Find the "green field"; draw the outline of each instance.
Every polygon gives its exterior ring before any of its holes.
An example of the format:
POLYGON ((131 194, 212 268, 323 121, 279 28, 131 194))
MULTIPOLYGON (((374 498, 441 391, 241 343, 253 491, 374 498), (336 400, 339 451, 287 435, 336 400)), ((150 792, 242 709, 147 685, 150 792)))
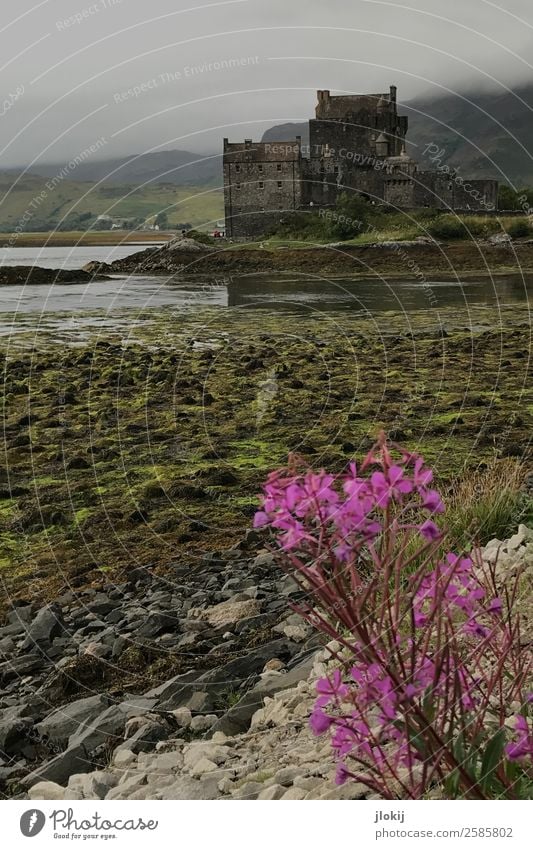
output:
POLYGON ((78 216, 90 213, 94 216, 107 215, 113 218, 139 218, 146 219, 161 213, 166 213, 170 228, 186 222, 193 226, 213 226, 223 215, 223 198, 221 189, 215 186, 183 187, 167 184, 157 184, 141 187, 130 185, 110 185, 64 180, 55 186, 46 178, 26 174, 19 181, 11 174, 0 174, 0 231, 13 232, 25 221, 25 231, 40 229, 85 229, 69 225, 78 216))

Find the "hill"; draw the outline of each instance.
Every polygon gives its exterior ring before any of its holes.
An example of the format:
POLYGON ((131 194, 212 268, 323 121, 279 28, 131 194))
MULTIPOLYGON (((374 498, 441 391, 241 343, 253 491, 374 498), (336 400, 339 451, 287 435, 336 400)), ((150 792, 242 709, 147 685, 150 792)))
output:
MULTIPOLYGON (((141 185, 145 183, 166 183, 175 185, 194 186, 210 185, 219 182, 221 175, 221 153, 205 155, 179 150, 167 150, 120 158, 81 162, 65 179, 71 178, 77 182, 98 182, 141 185)), ((33 169, 33 173, 50 178, 61 172, 66 163, 40 164, 33 169)))
POLYGON ((18 180, 13 172, 0 172, 0 197, 5 197, 0 206, 0 231, 11 232, 25 220, 25 230, 53 230, 59 227, 66 230, 86 229, 97 216, 106 215, 116 218, 145 220, 162 212, 166 213, 170 227, 185 223, 195 226, 215 222, 223 216, 223 201, 221 188, 206 186, 178 186, 171 184, 155 184, 140 188, 135 185, 113 185, 105 184, 97 186, 92 182, 78 182, 66 179, 50 190, 50 183, 45 177, 27 174, 18 180))
POLYGON ((422 152, 429 143, 435 143, 445 151, 442 161, 448 164, 461 167, 461 173, 481 177, 492 177, 504 182, 509 181, 519 186, 533 184, 533 151, 531 145, 531 135, 533 100, 533 85, 517 88, 514 92, 468 93, 462 95, 449 95, 438 99, 429 97, 414 100, 404 105, 410 124, 409 139, 418 146, 413 154, 418 159, 423 161, 422 152))

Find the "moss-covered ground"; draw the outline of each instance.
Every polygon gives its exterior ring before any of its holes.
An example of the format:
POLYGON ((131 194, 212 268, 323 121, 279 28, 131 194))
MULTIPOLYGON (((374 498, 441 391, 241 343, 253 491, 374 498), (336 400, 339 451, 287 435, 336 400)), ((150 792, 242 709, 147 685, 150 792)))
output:
POLYGON ((85 338, 82 346, 68 346, 43 334, 29 348, 6 343, 3 395, 4 454, 0 477, 0 567, 5 597, 51 598, 68 587, 97 586, 141 564, 163 571, 171 562, 192 560, 205 552, 232 546, 251 524, 257 492, 268 471, 284 462, 292 450, 316 465, 340 470, 350 458, 368 448, 382 426, 410 449, 421 451, 434 467, 441 486, 496 456, 528 458, 533 422, 530 321, 526 304, 499 308, 472 307, 464 317, 453 309, 441 310, 439 326, 430 310, 407 314, 384 312, 365 319, 355 314, 297 313, 241 309, 198 309, 178 315, 152 310, 149 321, 133 326, 126 341, 123 332, 85 338))

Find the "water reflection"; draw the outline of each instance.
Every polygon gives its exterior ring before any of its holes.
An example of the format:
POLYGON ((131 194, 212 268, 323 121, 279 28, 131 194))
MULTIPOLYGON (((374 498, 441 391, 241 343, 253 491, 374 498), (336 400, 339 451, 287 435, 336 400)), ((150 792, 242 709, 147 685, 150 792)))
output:
POLYGON ((246 278, 232 281, 229 285, 229 306, 266 307, 272 310, 287 310, 306 311, 310 309, 319 309, 323 311, 361 311, 371 313, 386 311, 403 311, 408 312, 457 306, 461 308, 477 305, 502 305, 529 302, 533 294, 533 275, 512 274, 504 276, 470 278, 463 281, 449 281, 437 280, 422 282, 417 280, 401 279, 384 281, 379 279, 344 279, 328 280, 290 279, 246 278))

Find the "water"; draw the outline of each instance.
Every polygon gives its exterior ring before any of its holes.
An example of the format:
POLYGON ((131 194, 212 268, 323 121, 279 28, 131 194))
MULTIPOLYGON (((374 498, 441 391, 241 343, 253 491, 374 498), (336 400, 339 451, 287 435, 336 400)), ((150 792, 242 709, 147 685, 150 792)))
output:
POLYGON ((161 245, 165 242, 131 242, 127 244, 96 246, 48 247, 0 247, 0 265, 9 266, 29 266, 36 265, 43 268, 60 269, 74 269, 81 268, 90 261, 112 262, 147 248, 161 245))
MULTIPOLYGON (((296 276, 292 273, 274 278, 261 276, 241 278, 227 285, 192 279, 187 281, 161 276, 115 275, 109 280, 90 283, 68 283, 48 285, 0 286, 0 335, 48 333, 71 342, 80 341, 92 329, 122 329, 150 321, 155 310, 163 308, 169 313, 191 311, 201 307, 232 308, 303 313, 334 313, 347 311, 365 316, 391 311, 407 314, 422 310, 429 311, 439 322, 439 311, 451 308, 467 323, 469 307, 499 308, 515 304, 530 304, 533 294, 533 275, 512 274, 494 277, 480 275, 462 280, 429 280, 425 282, 407 279, 384 282, 381 278, 332 280, 296 276)), ((0 259, 10 265, 29 265, 35 262, 43 266, 59 268, 78 268, 91 260, 107 261, 135 252, 137 246, 118 246, 59 248, 17 248, 0 250, 0 259)))

